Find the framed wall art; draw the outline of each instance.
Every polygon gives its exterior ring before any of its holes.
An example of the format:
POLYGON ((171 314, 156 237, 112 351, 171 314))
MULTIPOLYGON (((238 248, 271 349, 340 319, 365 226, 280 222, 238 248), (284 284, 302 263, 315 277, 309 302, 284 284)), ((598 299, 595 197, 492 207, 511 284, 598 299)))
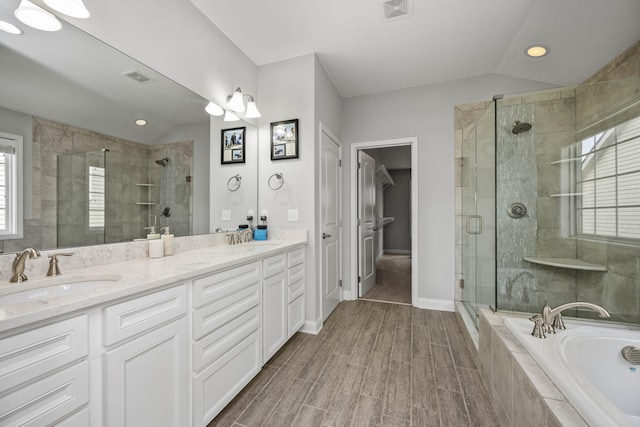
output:
POLYGON ((221 130, 221 164, 245 163, 245 145, 246 127, 240 127, 242 128, 224 129, 221 130))
POLYGON ((271 160, 276 160, 298 158, 299 156, 299 138, 298 119, 289 120, 271 123, 271 160))

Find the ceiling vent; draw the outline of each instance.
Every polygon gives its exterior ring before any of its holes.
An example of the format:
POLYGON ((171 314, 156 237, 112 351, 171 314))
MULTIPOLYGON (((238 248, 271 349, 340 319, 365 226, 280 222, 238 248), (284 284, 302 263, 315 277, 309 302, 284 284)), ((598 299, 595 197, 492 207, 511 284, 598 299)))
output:
POLYGON ((132 79, 139 83, 143 84, 148 83, 152 81, 152 78, 149 77, 134 69, 135 70, 131 70, 123 72, 122 75, 123 75, 132 79))
POLYGON ((399 18, 408 15, 410 12, 408 0, 383 0, 381 3, 384 16, 384 20, 391 20, 399 18))

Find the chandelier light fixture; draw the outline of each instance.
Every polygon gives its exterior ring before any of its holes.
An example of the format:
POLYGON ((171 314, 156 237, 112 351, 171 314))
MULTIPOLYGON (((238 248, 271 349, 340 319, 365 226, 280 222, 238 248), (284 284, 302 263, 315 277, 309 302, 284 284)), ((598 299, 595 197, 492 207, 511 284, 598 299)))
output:
POLYGON ((236 113, 240 113, 246 110, 245 117, 248 118, 255 118, 262 117, 258 110, 254 99, 252 95, 243 94, 241 89, 242 88, 238 87, 231 96, 227 96, 227 107, 236 113), (248 96, 248 101, 246 107, 244 103, 244 96, 248 96))

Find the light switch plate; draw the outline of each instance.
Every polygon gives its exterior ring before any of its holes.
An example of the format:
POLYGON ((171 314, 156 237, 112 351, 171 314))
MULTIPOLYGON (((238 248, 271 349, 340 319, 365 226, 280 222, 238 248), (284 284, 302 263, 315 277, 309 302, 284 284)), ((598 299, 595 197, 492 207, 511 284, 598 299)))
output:
POLYGON ((229 210, 222 210, 221 219, 223 221, 231 221, 231 211, 229 210))
POLYGON ((289 209, 288 212, 288 221, 291 222, 298 222, 299 220, 299 213, 298 209, 289 209))

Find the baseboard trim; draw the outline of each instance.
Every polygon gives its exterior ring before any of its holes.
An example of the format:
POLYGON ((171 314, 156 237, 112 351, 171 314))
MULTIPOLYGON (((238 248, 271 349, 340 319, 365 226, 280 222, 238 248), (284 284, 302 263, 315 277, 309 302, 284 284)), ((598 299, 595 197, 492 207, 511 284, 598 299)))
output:
POLYGON ((305 322, 299 331, 305 333, 316 335, 321 331, 322 327, 322 320, 318 319, 315 321, 306 320, 305 322))
POLYGON ((446 300, 435 299, 425 298, 418 298, 418 307, 424 309, 425 309, 454 312, 455 310, 455 305, 454 301, 446 300))
POLYGON ((356 299, 353 293, 349 290, 344 290, 343 288, 342 295, 342 299, 345 300, 354 300, 356 299))
POLYGON ((408 250, 404 249, 385 249, 384 252, 384 254, 396 255, 411 255, 412 252, 409 248, 408 250))

